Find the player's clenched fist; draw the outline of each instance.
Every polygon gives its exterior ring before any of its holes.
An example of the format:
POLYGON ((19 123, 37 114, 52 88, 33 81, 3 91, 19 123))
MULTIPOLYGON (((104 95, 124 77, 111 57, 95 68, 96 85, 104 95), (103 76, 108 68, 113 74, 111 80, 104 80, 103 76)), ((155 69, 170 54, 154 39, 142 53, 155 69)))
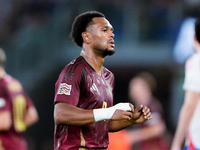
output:
POLYGON ((141 105, 139 107, 135 109, 132 115, 132 119, 136 122, 134 123, 142 123, 146 121, 151 119, 152 118, 150 110, 147 106, 141 105))

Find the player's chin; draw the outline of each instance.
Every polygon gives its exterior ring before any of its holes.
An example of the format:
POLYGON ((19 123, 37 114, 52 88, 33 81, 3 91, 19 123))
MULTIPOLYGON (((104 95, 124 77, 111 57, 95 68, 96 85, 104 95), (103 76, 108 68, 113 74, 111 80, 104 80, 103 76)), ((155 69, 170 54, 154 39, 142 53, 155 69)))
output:
POLYGON ((115 53, 114 48, 109 48, 111 49, 107 49, 105 52, 105 56, 109 55, 110 56, 114 54, 115 53))

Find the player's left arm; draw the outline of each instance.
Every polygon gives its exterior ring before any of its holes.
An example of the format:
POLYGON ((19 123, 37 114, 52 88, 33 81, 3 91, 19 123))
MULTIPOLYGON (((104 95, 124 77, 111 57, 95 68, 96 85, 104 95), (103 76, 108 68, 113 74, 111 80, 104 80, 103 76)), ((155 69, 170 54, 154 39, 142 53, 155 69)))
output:
POLYGON ((24 121, 24 123, 27 125, 25 126, 29 126, 35 123, 39 120, 38 114, 36 108, 33 106, 32 106, 28 108, 25 114, 24 121))
POLYGON ((23 95, 26 100, 26 111, 24 112, 24 116, 23 121, 24 123, 27 127, 32 125, 37 122, 38 122, 39 118, 39 116, 36 108, 33 102, 29 96, 30 95, 27 95, 24 91, 23 95))
POLYGON ((185 94, 185 98, 184 103, 181 109, 179 116, 178 124, 173 141, 172 140, 172 145, 171 150, 177 150, 181 149, 181 146, 184 141, 185 134, 187 129, 189 125, 189 123, 193 115, 199 99, 200 95, 199 93, 192 91, 187 90, 185 94))
POLYGON ((150 110, 147 106, 140 105, 139 107, 134 110, 132 108, 132 115, 130 119, 126 120, 121 120, 113 121, 111 118, 110 129, 109 127, 109 132, 114 132, 119 131, 127 127, 137 123, 142 123, 146 121, 151 119, 152 118, 150 110))

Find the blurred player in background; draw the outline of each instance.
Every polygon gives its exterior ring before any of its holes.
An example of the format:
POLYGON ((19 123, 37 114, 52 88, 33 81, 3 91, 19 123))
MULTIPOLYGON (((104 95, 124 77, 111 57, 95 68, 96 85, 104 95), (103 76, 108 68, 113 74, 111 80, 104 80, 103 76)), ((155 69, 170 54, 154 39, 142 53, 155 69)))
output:
POLYGON ((170 136, 166 128, 164 119, 163 114, 163 109, 161 104, 153 95, 153 91, 156 90, 156 84, 157 84, 155 79, 150 73, 146 72, 141 72, 130 80, 129 85, 129 94, 130 102, 137 106, 141 104, 148 106, 151 110, 152 115, 152 119, 142 124, 139 124, 122 131, 115 133, 113 133, 109 134, 110 140, 110 144, 108 150, 120 150, 120 148, 124 150, 132 150, 130 149, 137 150, 169 150, 170 146, 170 136))
POLYGON ((200 18, 197 18, 195 24, 195 34, 193 38, 194 42, 194 50, 197 52, 191 56, 187 61, 185 67, 185 80, 183 86, 184 91, 185 89, 185 100, 180 112, 179 119, 172 145, 171 150, 181 150, 185 139, 185 150, 200 150, 200 18), (186 135, 186 140, 185 138, 186 135))
POLYGON ((0 150, 27 150, 27 144, 23 136, 23 134, 27 128, 29 126, 37 122, 38 120, 38 114, 31 100, 28 96, 24 91, 22 86, 19 81, 18 81, 6 73, 4 67, 6 56, 4 51, 1 47, 0 50, 0 150))
POLYGON ((113 105, 113 99, 114 77, 113 73, 103 66, 104 58, 108 55, 114 54, 114 35, 112 26, 102 13, 94 11, 90 11, 78 15, 75 19, 72 27, 71 36, 75 43, 82 48, 81 53, 77 58, 69 63, 62 71, 56 83, 54 113, 55 126, 54 141, 54 150, 77 150, 96 149, 100 150, 106 149, 109 143, 108 140, 108 132, 113 132, 121 130, 136 123, 142 123, 150 119, 151 119, 151 113, 148 107, 141 105, 133 111, 133 105, 129 103, 120 103, 114 106, 113 105))

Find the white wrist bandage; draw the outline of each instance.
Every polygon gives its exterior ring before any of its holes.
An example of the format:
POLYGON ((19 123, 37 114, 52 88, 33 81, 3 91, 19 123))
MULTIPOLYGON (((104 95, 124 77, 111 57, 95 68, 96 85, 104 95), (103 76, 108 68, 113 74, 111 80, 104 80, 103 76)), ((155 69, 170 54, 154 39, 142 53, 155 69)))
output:
POLYGON ((119 103, 113 106, 108 108, 94 109, 93 111, 95 122, 101 121, 103 120, 107 120, 111 119, 113 115, 117 108, 118 109, 126 111, 131 111, 131 106, 130 108, 129 103, 119 103))

